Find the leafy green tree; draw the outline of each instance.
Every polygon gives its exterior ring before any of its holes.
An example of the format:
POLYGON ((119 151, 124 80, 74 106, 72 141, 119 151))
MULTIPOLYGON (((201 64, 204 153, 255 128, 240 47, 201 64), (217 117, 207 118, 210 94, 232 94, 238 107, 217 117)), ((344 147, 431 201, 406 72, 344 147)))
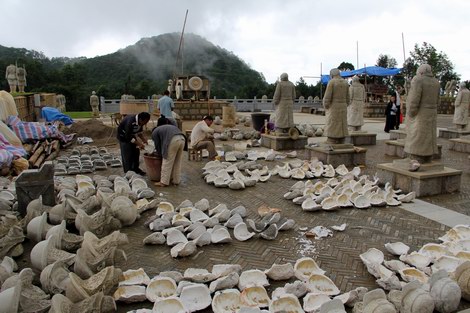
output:
POLYGON ((354 65, 348 62, 342 62, 337 68, 341 71, 355 70, 355 69, 354 65))
POLYGON ((310 97, 309 91, 310 93, 309 87, 303 78, 304 77, 300 77, 299 81, 296 82, 295 87, 296 93, 296 97, 298 98, 301 96, 305 97, 303 98, 308 98, 309 95, 310 97))
MULTIPOLYGON (((377 77, 375 78, 375 82, 379 84, 388 86, 389 90, 389 92, 391 92, 395 89, 395 85, 402 85, 403 87, 404 79, 403 81, 403 76, 397 75, 393 76, 387 77, 377 77)), ((380 54, 376 62, 376 66, 382 67, 385 68, 396 68, 398 63, 397 63, 396 59, 388 55, 384 54, 380 54)))
POLYGON ((405 62, 404 67, 403 65, 405 75, 410 78, 416 75, 417 68, 422 64, 426 63, 430 65, 435 76, 440 82, 443 89, 449 80, 459 80, 460 76, 454 70, 454 66, 445 53, 441 51, 438 52, 436 48, 429 43, 423 42, 422 46, 415 44, 413 51, 410 51, 410 57, 405 62))

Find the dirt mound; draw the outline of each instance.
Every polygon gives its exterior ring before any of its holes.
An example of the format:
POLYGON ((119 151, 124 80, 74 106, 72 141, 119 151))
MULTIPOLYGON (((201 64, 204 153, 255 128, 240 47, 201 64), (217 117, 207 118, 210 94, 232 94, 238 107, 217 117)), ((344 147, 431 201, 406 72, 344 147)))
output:
POLYGON ((66 133, 76 133, 76 137, 89 137, 95 140, 103 139, 107 139, 110 135, 115 137, 116 130, 109 126, 105 125, 102 121, 95 119, 90 119, 85 121, 77 121, 72 124, 72 126, 64 131, 66 133))

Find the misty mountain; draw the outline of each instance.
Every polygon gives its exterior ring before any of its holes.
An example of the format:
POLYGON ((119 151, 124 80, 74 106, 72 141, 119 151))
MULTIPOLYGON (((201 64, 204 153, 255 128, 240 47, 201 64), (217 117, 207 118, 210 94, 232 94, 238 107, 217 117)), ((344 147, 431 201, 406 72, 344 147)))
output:
MULTIPOLYGON (((211 95, 221 99, 236 96, 240 98, 250 98, 268 93, 272 90, 272 86, 267 84, 262 74, 254 70, 242 60, 231 52, 213 44, 200 36, 193 34, 185 34, 183 41, 180 62, 176 63, 180 37, 180 33, 170 33, 153 37, 140 39, 137 43, 107 55, 90 58, 48 58, 43 53, 32 50, 14 48, 0 47, 0 67, 5 68, 9 64, 25 65, 27 72, 27 91, 37 91, 62 93, 67 97, 67 110, 89 110, 88 100, 92 90, 96 90, 99 95, 108 98, 119 98, 123 93, 132 94, 139 98, 146 98, 151 95, 161 93, 167 86, 168 79, 172 78, 174 74, 197 74, 207 76, 211 81, 211 95)), ((7 81, 2 81, 0 88, 7 89, 7 81)))

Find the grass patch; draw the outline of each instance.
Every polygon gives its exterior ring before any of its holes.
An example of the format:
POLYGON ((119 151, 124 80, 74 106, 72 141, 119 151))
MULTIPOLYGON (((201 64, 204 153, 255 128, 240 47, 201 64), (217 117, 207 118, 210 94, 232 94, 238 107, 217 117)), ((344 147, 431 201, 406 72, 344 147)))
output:
POLYGON ((82 118, 91 118, 92 116, 92 112, 90 111, 82 111, 78 112, 65 112, 63 113, 69 116, 73 119, 82 118))

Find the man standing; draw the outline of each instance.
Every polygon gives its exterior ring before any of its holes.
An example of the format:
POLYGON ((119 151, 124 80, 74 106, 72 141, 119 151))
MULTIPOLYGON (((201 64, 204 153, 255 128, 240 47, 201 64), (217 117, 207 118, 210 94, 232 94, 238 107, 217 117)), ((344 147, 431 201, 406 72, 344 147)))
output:
POLYGON ((336 67, 330 71, 330 77, 331 79, 328 83, 323 100, 323 107, 325 108, 326 122, 325 132, 327 137, 327 143, 332 144, 343 144, 347 135, 348 137, 347 118, 347 107, 350 101, 349 98, 349 84, 340 76, 340 72, 336 67))
POLYGON ((169 119, 172 124, 176 126, 176 121, 173 117, 172 112, 174 108, 174 104, 173 100, 169 97, 170 93, 167 89, 164 92, 164 96, 159 99, 158 102, 158 108, 160 112, 160 114, 169 119))
POLYGON ((288 80, 288 73, 282 73, 274 94, 273 100, 276 107, 275 118, 276 135, 287 135, 287 133, 291 127, 294 127, 293 110, 294 99, 296 98, 295 89, 295 85, 288 80))
POLYGON ((131 114, 126 116, 121 122, 118 127, 117 138, 120 144, 121 154, 124 172, 131 170, 141 175, 146 175, 139 167, 140 149, 144 149, 146 141, 143 135, 143 126, 149 122, 150 118, 150 114, 146 112, 142 112, 136 115, 131 114))
POLYGON ((200 150, 204 149, 208 150, 209 154, 209 159, 213 160, 217 157, 217 153, 215 149, 215 145, 213 139, 213 135, 215 130, 209 127, 213 124, 213 117, 209 115, 203 118, 203 120, 197 123, 192 130, 191 135, 191 147, 196 150, 200 150))

